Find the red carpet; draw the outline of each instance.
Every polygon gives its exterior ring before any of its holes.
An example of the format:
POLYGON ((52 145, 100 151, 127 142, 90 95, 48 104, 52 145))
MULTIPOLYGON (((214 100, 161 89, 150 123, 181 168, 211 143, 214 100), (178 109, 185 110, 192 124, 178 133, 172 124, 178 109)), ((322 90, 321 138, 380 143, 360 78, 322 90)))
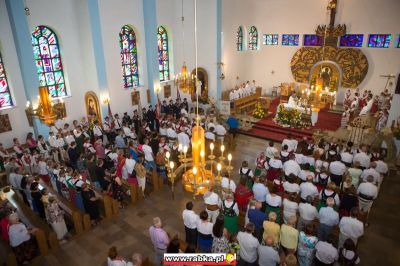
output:
POLYGON ((296 138, 311 137, 314 129, 325 130, 330 130, 334 131, 340 127, 341 115, 328 112, 328 109, 321 109, 318 115, 318 120, 314 128, 308 129, 302 129, 286 128, 281 126, 277 124, 272 120, 275 116, 276 109, 279 103, 279 98, 275 98, 271 103, 269 110, 270 114, 253 125, 252 129, 248 131, 240 131, 241 134, 247 135, 260 138, 265 139, 281 142, 290 133, 296 138))

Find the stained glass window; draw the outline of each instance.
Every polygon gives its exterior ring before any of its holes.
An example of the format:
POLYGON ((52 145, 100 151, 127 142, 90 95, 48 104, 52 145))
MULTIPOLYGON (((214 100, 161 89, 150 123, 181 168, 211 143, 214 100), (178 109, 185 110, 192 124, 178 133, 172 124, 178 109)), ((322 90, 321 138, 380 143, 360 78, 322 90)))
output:
POLYGON ((324 41, 323 37, 318 35, 312 34, 305 34, 303 37, 303 45, 306 46, 322 46, 324 41))
POLYGON ((159 25, 157 34, 158 46, 158 53, 159 67, 159 71, 160 81, 166 81, 170 79, 169 61, 168 36, 167 32, 164 27, 160 26, 159 25))
POLYGON ((298 46, 299 42, 299 35, 297 34, 283 34, 282 37, 282 45, 287 46, 298 46))
POLYGON ((263 37, 263 44, 266 45, 278 45, 278 34, 264 34, 263 37))
POLYGON ((243 51, 243 30, 242 26, 239 26, 238 30, 237 31, 236 41, 237 51, 243 51))
POLYGON ((364 35, 362 34, 347 34, 340 37, 340 47, 362 47, 363 43, 363 39, 364 35))
POLYGON ((254 26, 253 25, 250 29, 249 33, 249 37, 248 48, 250 50, 257 50, 258 48, 258 32, 256 27, 254 26))
POLYGON ((0 53, 0 109, 2 109, 14 106, 14 104, 12 100, 10 89, 8 85, 7 77, 1 55, 0 53))
POLYGON ((131 27, 126 25, 121 28, 119 35, 120 39, 120 47, 121 49, 120 54, 122 65, 122 69, 124 85, 124 88, 129 88, 139 86, 139 80, 138 67, 137 54, 136 37, 135 33, 131 27))
POLYGON ((400 48, 400 35, 398 35, 397 38, 397 43, 396 48, 400 48))
POLYGON ((67 91, 66 89, 62 63, 58 40, 56 35, 50 28, 43 26, 37 26, 32 34, 32 41, 34 56, 37 68, 37 72, 39 80, 39 86, 44 86, 48 88, 51 97, 63 97, 67 96, 67 91))
POLYGON ((389 47, 392 35, 390 34, 370 34, 369 37, 368 43, 368 47, 375 48, 387 48, 389 47))

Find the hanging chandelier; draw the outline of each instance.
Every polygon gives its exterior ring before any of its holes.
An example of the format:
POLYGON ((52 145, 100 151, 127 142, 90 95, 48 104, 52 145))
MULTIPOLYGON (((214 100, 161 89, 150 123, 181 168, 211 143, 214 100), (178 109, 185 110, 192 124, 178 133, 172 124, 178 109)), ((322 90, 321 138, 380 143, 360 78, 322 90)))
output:
POLYGON ((184 93, 189 93, 193 92, 195 84, 195 75, 189 73, 187 70, 186 62, 183 62, 183 64, 181 68, 181 72, 175 76, 174 81, 175 81, 175 85, 184 93))

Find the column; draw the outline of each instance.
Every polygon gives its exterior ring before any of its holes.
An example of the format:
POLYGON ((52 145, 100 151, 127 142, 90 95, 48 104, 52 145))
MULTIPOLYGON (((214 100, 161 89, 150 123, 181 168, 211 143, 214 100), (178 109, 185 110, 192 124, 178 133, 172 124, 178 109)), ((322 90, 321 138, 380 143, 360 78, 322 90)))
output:
POLYGON ((157 101, 157 97, 155 93, 154 88, 159 86, 160 82, 159 78, 158 57, 157 34, 157 26, 158 28, 157 19, 157 11, 156 0, 142 0, 143 4, 144 27, 146 50, 146 60, 147 66, 148 84, 148 88, 150 91, 151 103, 154 107, 157 101))
MULTIPOLYGON (((20 67, 26 98, 32 103, 37 102, 39 84, 31 40, 31 33, 25 12, 24 0, 6 0, 6 5, 14 40, 14 43, 16 48, 18 60, 20 67)), ((33 118, 33 127, 36 137, 42 135, 47 138, 49 131, 49 127, 41 122, 38 118, 33 118)), ((24 103, 20 103, 20 107, 24 107, 24 103)))
MULTIPOLYGON (((222 61, 222 0, 216 0, 217 9, 216 23, 217 31, 216 29, 217 34, 216 53, 217 59, 216 57, 216 62, 221 63, 222 61)), ((222 66, 218 66, 217 69, 217 80, 216 78, 217 83, 216 94, 217 106, 220 107, 221 93, 222 81, 220 78, 222 72, 221 70, 222 66)))
POLYGON ((89 20, 92 38, 92 44, 95 62, 96 71, 98 86, 99 86, 98 91, 100 95, 98 95, 100 105, 103 119, 108 115, 108 106, 102 103, 102 96, 106 96, 109 97, 108 84, 106 72, 106 68, 103 43, 101 25, 99 7, 98 0, 87 0, 89 15, 89 20))

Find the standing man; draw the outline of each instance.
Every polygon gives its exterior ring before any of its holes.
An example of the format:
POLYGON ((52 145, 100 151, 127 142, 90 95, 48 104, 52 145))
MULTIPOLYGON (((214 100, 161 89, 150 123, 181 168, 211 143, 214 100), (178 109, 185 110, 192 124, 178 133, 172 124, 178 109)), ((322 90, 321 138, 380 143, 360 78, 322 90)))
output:
POLYGON ((149 233, 155 252, 155 261, 156 265, 163 265, 164 252, 165 254, 169 243, 169 238, 167 234, 163 228, 162 227, 162 223, 160 218, 159 217, 155 217, 154 219, 153 217, 153 224, 149 229, 149 233))
POLYGON ((182 213, 184 225, 185 229, 186 241, 187 244, 191 244, 195 246, 197 245, 197 222, 199 221, 199 217, 193 210, 193 202, 190 201, 186 203, 186 208, 182 213))

